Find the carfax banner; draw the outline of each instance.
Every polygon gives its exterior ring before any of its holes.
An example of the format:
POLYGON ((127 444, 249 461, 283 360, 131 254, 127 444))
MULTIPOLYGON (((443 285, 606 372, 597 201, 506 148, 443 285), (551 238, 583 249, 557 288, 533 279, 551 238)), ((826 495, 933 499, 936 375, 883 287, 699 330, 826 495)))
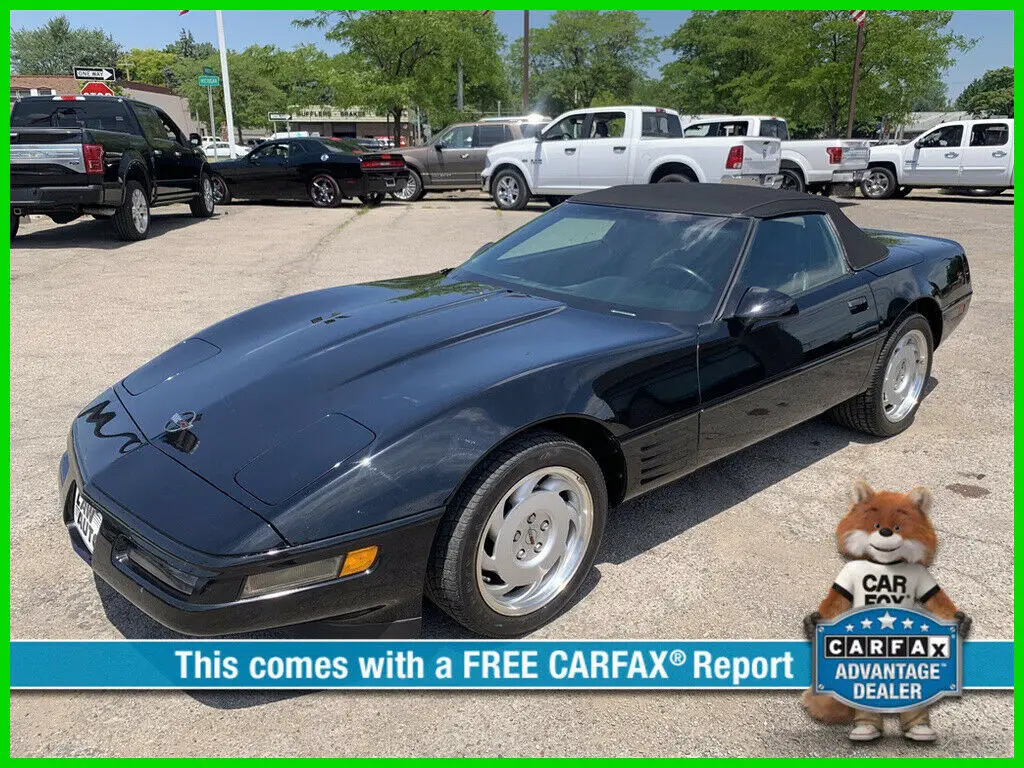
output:
MULTIPOLYGON (((800 689, 812 685, 812 648, 810 642, 774 640, 582 641, 420 641, 146 640, 140 641, 12 641, 10 660, 11 687, 16 689, 213 688, 329 688, 461 689, 474 688, 531 689, 800 689)), ((1013 643, 1009 641, 977 641, 962 643, 963 688, 1006 689, 1013 688, 1013 643)))

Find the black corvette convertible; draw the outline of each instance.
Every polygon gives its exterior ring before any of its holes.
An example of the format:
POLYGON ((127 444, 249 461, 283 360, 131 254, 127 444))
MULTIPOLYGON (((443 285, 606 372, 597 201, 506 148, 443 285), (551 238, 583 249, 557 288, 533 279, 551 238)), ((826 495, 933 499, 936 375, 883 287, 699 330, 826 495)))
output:
POLYGON ((215 204, 226 204, 235 199, 278 200, 310 200, 315 207, 337 207, 345 199, 357 198, 364 204, 374 206, 382 202, 386 193, 402 187, 408 180, 408 172, 401 154, 372 152, 353 141, 316 137, 283 139, 262 143, 240 159, 215 163, 212 179, 215 204))
POLYGON ((451 271, 305 293, 253 308, 187 338, 108 389, 75 418, 60 468, 62 512, 74 547, 104 581, 157 620, 184 633, 211 635, 322 620, 377 633, 415 633, 425 593, 456 620, 482 635, 511 636, 535 630, 565 608, 593 565, 610 507, 671 482, 708 463, 828 410, 847 426, 881 437, 899 433, 913 423, 931 368, 933 351, 963 320, 973 292, 962 246, 948 240, 858 229, 830 199, 750 187, 681 184, 620 187, 584 194, 533 220, 451 271))

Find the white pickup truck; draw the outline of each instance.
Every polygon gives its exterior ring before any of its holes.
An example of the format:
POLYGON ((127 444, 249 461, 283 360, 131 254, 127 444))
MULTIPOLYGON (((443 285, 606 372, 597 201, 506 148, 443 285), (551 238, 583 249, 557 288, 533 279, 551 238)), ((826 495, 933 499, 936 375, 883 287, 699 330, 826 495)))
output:
POLYGON ((730 115, 699 115, 685 117, 684 137, 756 136, 778 137, 782 142, 780 170, 782 188, 797 191, 831 193, 833 185, 843 184, 852 185, 861 183, 867 172, 870 146, 868 140, 854 139, 828 139, 790 140, 786 120, 774 116, 730 115))
POLYGON ((552 205, 574 194, 616 185, 679 182, 742 183, 775 186, 779 183, 780 143, 776 138, 748 137, 694 140, 683 138, 681 116, 673 110, 642 106, 616 106, 573 110, 554 119, 534 138, 503 143, 488 149, 481 188, 490 194, 500 210, 522 210, 533 196, 545 197, 552 205))
POLYGON ((879 145, 871 148, 868 174, 860 188, 865 197, 876 199, 907 196, 914 187, 933 187, 987 190, 996 194, 1013 185, 1013 155, 1014 119, 997 118, 993 119, 960 121, 942 124, 909 143, 898 145, 879 145))

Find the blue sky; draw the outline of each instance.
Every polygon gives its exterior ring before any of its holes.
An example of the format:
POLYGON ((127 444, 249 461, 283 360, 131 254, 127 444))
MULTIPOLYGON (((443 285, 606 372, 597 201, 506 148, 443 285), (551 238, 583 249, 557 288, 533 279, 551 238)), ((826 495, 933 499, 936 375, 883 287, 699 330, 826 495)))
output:
MULTIPOLYGON (((216 43, 216 25, 213 11, 193 11, 179 18, 174 11, 69 11, 65 12, 74 26, 100 27, 126 47, 162 47, 175 38, 182 27, 190 29, 197 39, 216 43)), ((973 50, 960 56, 954 67, 945 74, 948 96, 953 99, 972 80, 988 69, 1013 65, 1013 13, 1009 11, 957 11, 950 26, 955 32, 980 40, 973 50)), ((290 21, 312 14, 298 11, 224 11, 227 46, 238 49, 253 44, 272 44, 286 48, 305 43, 314 43, 331 52, 338 52, 340 47, 325 40, 320 30, 295 28, 290 21)), ((686 11, 640 11, 653 34, 664 36, 676 29, 690 14, 686 11)), ((11 28, 38 27, 61 11, 11 11, 11 28)), ((522 35, 522 13, 518 11, 495 11, 496 23, 510 40, 522 35)), ((531 27, 546 26, 551 16, 551 11, 531 11, 531 27)))

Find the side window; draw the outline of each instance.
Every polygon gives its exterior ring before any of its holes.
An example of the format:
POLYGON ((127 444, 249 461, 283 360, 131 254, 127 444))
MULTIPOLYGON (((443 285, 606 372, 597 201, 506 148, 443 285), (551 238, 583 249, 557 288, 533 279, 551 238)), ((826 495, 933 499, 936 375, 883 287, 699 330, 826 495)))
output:
POLYGON ((918 141, 918 146, 923 148, 942 147, 960 147, 963 134, 963 125, 956 124, 952 125, 943 126, 927 134, 918 141))
POLYGON ((588 116, 585 112, 567 116, 547 130, 544 135, 545 140, 572 140, 582 138, 583 128, 585 122, 588 116))
POLYGON ((508 140, 506 136, 508 129, 507 125, 497 124, 482 124, 477 127, 477 137, 474 142, 474 146, 479 147, 491 147, 508 140))
POLYGON ((971 131, 970 142, 970 146, 1001 146, 1008 143, 1008 125, 1005 123, 980 123, 974 125, 971 131))
POLYGON ((842 248, 826 216, 822 214, 801 215, 760 221, 740 274, 738 284, 744 289, 754 286, 776 290, 795 297, 831 282, 847 273, 847 268, 842 248))
POLYGON ((712 135, 712 130, 713 124, 707 123, 700 123, 687 126, 684 130, 684 137, 707 137, 712 135))
POLYGON ((743 136, 747 135, 747 123, 744 121, 737 121, 733 122, 724 122, 719 125, 718 136, 743 136))
POLYGON ((265 145, 251 155, 255 159, 264 160, 274 158, 287 158, 289 155, 289 145, 286 143, 274 143, 265 145))
POLYGON ((132 104, 131 107, 139 121, 142 127, 145 137, 150 140, 164 140, 168 139, 166 127, 154 108, 132 104))
POLYGON ((446 133, 444 141, 445 148, 456 149, 472 148, 474 145, 474 126, 457 126, 446 133))
POLYGON ((789 140, 788 131, 788 127, 785 121, 779 120, 761 120, 759 135, 762 137, 768 137, 777 138, 783 141, 789 140))
POLYGON ((682 124, 678 115, 660 111, 642 113, 641 132, 641 137, 664 138, 676 138, 683 137, 682 124))
POLYGON ((610 112, 606 113, 595 113, 592 117, 591 126, 588 138, 620 138, 624 136, 625 118, 625 113, 619 112, 610 112))
POLYGON ((165 134, 168 140, 175 141, 184 145, 186 143, 181 132, 173 121, 166 114, 159 110, 155 110, 161 122, 165 134))

